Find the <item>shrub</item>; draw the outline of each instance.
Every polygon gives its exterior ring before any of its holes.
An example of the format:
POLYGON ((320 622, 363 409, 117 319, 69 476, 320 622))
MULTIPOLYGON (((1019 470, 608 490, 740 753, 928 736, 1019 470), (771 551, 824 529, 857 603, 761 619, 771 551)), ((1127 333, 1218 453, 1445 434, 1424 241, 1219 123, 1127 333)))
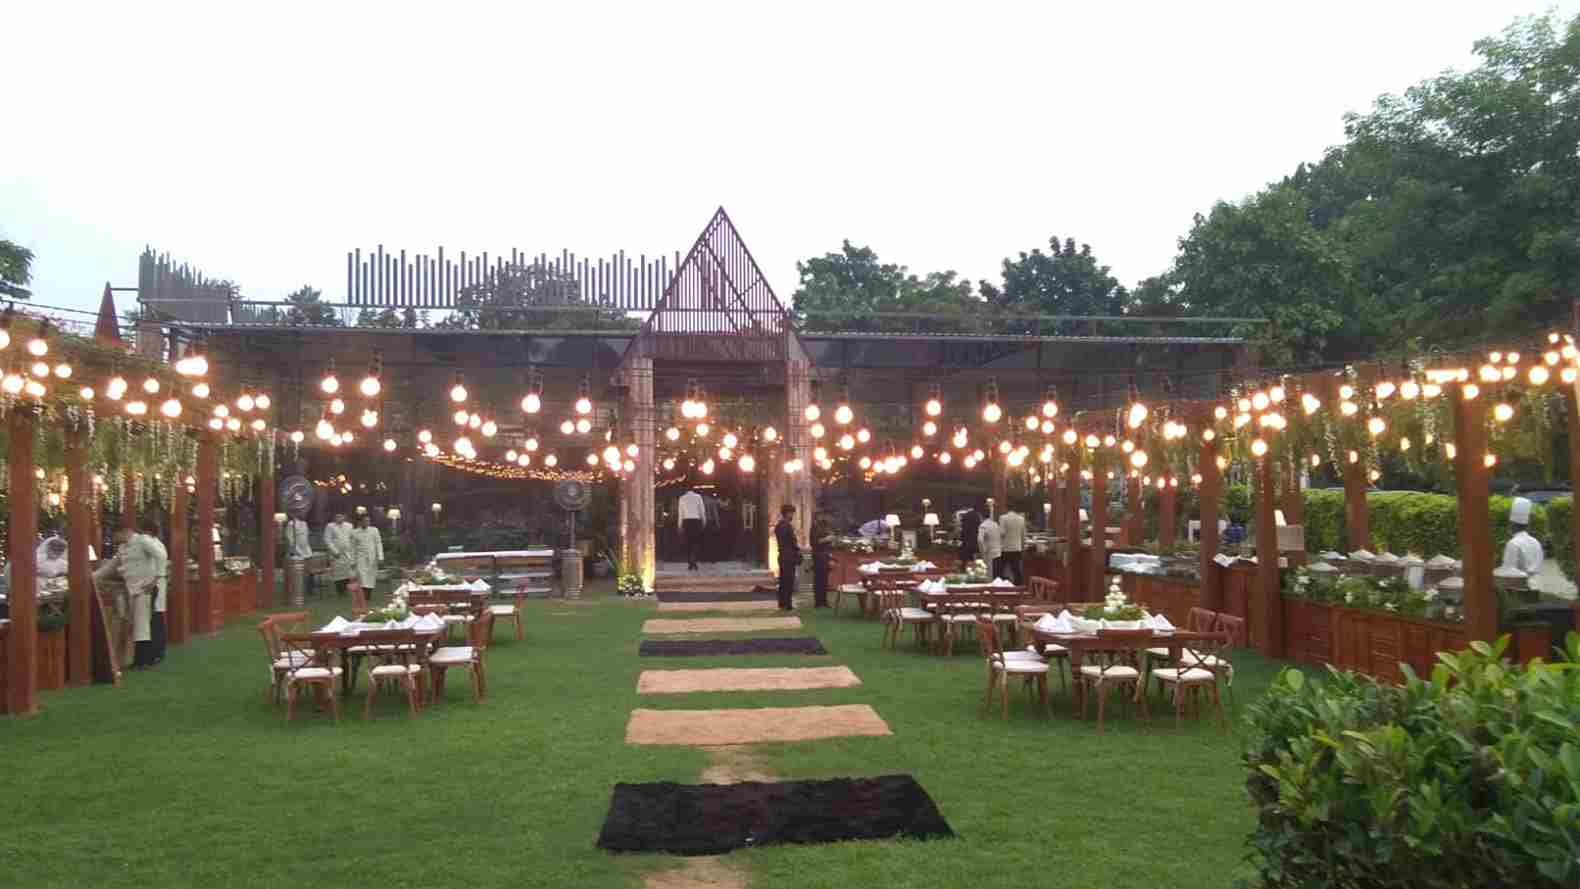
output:
POLYGON ((1580 885, 1580 685, 1580 635, 1570 633, 1562 661, 1515 667, 1503 662, 1506 638, 1491 646, 1477 641, 1465 653, 1442 653, 1429 679, 1416 678, 1405 666, 1406 683, 1399 687, 1330 668, 1326 681, 1316 681, 1293 669, 1285 670, 1247 716, 1250 733, 1243 759, 1248 769, 1247 790, 1258 811, 1258 825, 1248 840, 1264 886, 1385 887, 1492 886, 1555 887, 1580 885))
POLYGON ((1574 544, 1574 529, 1573 498, 1556 498, 1545 505, 1548 539, 1548 553, 1571 580, 1577 579, 1577 560, 1574 544))
POLYGON ((1344 545, 1346 529, 1344 503, 1344 491, 1340 488, 1305 490, 1303 500, 1306 551, 1314 553, 1333 551, 1345 552, 1349 548, 1344 545))

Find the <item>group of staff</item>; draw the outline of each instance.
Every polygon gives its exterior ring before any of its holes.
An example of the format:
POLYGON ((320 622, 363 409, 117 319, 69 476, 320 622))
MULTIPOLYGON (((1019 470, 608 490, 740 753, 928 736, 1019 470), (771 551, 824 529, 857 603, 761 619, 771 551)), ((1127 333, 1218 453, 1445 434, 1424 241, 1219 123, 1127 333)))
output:
MULTIPOLYGON (((381 533, 371 523, 367 515, 360 515, 355 528, 344 513, 337 513, 331 522, 324 526, 323 542, 330 559, 327 575, 334 582, 337 593, 345 594, 351 580, 356 580, 364 591, 371 593, 376 585, 379 566, 384 556, 381 533)), ((288 556, 295 560, 306 560, 313 555, 308 524, 303 518, 293 518, 284 530, 288 556)))

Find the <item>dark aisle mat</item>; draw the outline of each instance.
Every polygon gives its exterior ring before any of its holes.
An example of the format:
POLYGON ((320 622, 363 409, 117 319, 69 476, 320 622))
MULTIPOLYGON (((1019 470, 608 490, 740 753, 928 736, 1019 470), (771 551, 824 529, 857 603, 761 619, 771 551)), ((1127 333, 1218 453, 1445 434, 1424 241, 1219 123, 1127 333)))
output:
POLYGON ((639 656, 670 656, 697 657, 776 654, 821 655, 829 653, 816 638, 750 638, 744 639, 671 640, 645 640, 640 643, 639 656))
POLYGON ((659 602, 713 602, 776 601, 778 595, 774 590, 762 591, 733 592, 661 590, 655 594, 659 602))
POLYGON ((955 836, 924 789, 909 775, 890 775, 875 778, 689 785, 668 782, 616 785, 597 847, 618 852, 662 852, 684 855, 713 855, 740 848, 789 843, 805 844, 904 837, 923 839, 955 836))

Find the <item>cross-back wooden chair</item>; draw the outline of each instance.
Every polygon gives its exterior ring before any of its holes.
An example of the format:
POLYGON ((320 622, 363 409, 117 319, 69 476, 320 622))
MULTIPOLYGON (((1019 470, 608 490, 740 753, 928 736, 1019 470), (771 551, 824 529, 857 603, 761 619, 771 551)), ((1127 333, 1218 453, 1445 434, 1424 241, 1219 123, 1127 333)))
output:
POLYGON ((957 636, 975 633, 978 615, 987 612, 991 624, 991 607, 978 600, 953 597, 938 602, 936 612, 946 656, 952 655, 954 642, 957 636))
MULTIPOLYGON (((1219 680, 1232 669, 1224 656, 1231 637, 1228 632, 1219 630, 1206 633, 1199 638, 1193 638, 1188 646, 1183 648, 1176 666, 1155 668, 1151 673, 1151 679, 1156 681, 1161 689, 1172 689, 1177 726, 1180 722, 1186 697, 1209 693, 1216 708, 1220 729, 1225 725, 1223 708, 1219 690, 1219 680)), ((1195 708, 1199 714, 1199 700, 1195 708)))
POLYGON ((486 610, 469 625, 469 646, 448 646, 440 648, 428 657, 428 667, 432 674, 432 696, 435 701, 442 697, 446 672, 450 668, 468 669, 472 680, 475 702, 480 702, 486 693, 486 676, 484 666, 484 655, 492 635, 494 615, 486 610))
POLYGON ((292 666, 299 666, 300 656, 289 656, 285 654, 279 638, 282 632, 303 632, 310 614, 306 611, 271 614, 255 626, 265 645, 270 665, 271 682, 266 694, 267 699, 277 705, 284 694, 286 674, 292 666))
POLYGON ((282 633, 279 637, 285 656, 301 665, 289 667, 286 678, 287 720, 292 720, 294 713, 294 706, 301 687, 319 688, 319 694, 327 698, 337 724, 339 716, 339 702, 335 692, 343 668, 334 664, 338 641, 338 633, 282 633))
MULTIPOLYGON (((1198 606, 1192 606, 1188 612, 1185 626, 1181 628, 1189 632, 1196 633, 1210 632, 1218 628, 1219 612, 1198 606)), ((1148 674, 1159 665, 1171 667, 1176 666, 1171 648, 1165 646, 1157 646, 1146 649, 1145 667, 1148 674)))
POLYGON ((878 599, 879 618, 884 632, 883 643, 892 650, 896 650, 899 639, 905 627, 910 625, 916 642, 922 646, 930 645, 930 631, 935 623, 934 613, 907 604, 908 593, 895 587, 879 588, 874 592, 878 599))
POLYGON ((1041 602, 1053 602, 1061 598, 1061 587, 1057 580, 1041 577, 1030 577, 1028 581, 1028 587, 1032 599, 1041 602))
MULTIPOLYGON (((1093 696, 1097 697, 1098 733, 1103 733, 1105 704, 1108 691, 1115 688, 1138 691, 1142 673, 1136 663, 1137 643, 1152 639, 1154 635, 1152 630, 1104 630, 1097 631, 1098 641, 1108 640, 1117 644, 1111 649, 1088 649, 1086 655, 1096 663, 1082 663, 1076 679, 1086 690, 1082 703, 1082 717, 1086 716, 1093 696)), ((1146 697, 1141 694, 1140 702, 1143 719, 1148 717, 1146 697)), ((1134 695, 1123 695, 1128 698, 1134 695)))
POLYGON ((358 634, 359 646, 365 650, 370 662, 368 673, 368 687, 364 705, 364 719, 369 718, 372 700, 377 688, 384 683, 394 684, 406 695, 410 716, 415 717, 418 705, 419 678, 423 670, 419 647, 416 643, 414 630, 409 629, 363 630, 358 634))
POLYGON ((1001 645, 998 629, 990 616, 977 615, 975 619, 979 647, 986 662, 987 676, 987 687, 984 699, 984 710, 991 710, 995 689, 1000 694, 1001 718, 1007 720, 1008 679, 1012 674, 1024 678, 1029 686, 1034 681, 1046 717, 1049 708, 1047 682, 1049 664, 1032 652, 1016 650, 1005 651, 1001 645))

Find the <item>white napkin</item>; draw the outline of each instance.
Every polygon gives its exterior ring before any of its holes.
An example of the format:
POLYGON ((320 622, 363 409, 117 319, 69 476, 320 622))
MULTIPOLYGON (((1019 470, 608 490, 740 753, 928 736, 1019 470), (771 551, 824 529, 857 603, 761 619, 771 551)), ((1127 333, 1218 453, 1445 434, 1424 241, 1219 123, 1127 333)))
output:
POLYGON ((989 587, 993 588, 1014 587, 1013 583, 1003 578, 994 578, 988 585, 989 587))
POLYGON ((932 570, 936 568, 935 564, 925 560, 921 560, 913 565, 913 570, 920 571, 932 570))
POLYGON ((412 628, 418 630, 436 630, 441 629, 445 626, 441 617, 430 613, 417 616, 412 628))
POLYGON ((485 583, 479 578, 471 583, 468 588, 471 592, 488 592, 490 589, 489 585, 485 583))
POLYGON ((1153 615, 1146 623, 1147 628, 1157 631, 1173 631, 1175 628, 1164 614, 1159 613, 1153 615))
POLYGON ((946 592, 946 586, 942 581, 934 580, 920 582, 917 588, 919 592, 926 593, 942 593, 946 592))
POLYGON ((1054 633, 1074 633, 1074 628, 1068 617, 1067 610, 1056 617, 1052 615, 1045 615, 1036 622, 1035 626, 1039 631, 1054 633))
POLYGON ((874 574, 878 573, 881 563, 875 562, 858 565, 858 572, 865 574, 874 574))
POLYGON ((351 623, 341 616, 336 616, 326 625, 322 628, 322 632, 334 632, 338 633, 342 632, 351 623))
POLYGON ((405 593, 415 588, 413 584, 409 582, 403 582, 395 588, 394 593, 396 595, 405 593))
POLYGON ((1068 623, 1073 619, 1074 615, 1066 609, 1063 609, 1056 618, 1062 622, 1068 623))

